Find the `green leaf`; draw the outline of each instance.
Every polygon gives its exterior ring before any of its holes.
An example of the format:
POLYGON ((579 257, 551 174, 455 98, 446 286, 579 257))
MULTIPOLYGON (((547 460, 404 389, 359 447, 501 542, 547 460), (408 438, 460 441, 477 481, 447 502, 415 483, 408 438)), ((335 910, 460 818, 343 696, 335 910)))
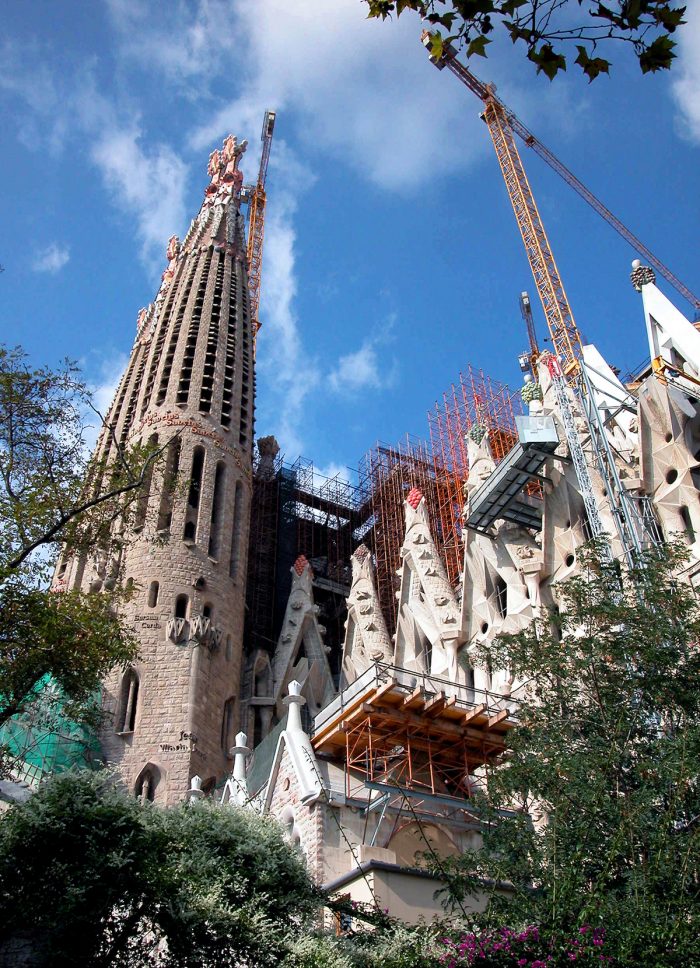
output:
POLYGON ((491 43, 490 40, 482 35, 479 35, 470 42, 466 52, 468 57, 475 55, 475 54, 482 57, 486 57, 485 49, 487 44, 491 43))
POLYGON ((673 50, 677 44, 667 35, 662 35, 654 40, 639 56, 639 61, 641 69, 644 74, 664 69, 669 69, 672 61, 676 56, 673 50))
POLYGON ((566 61, 565 57, 554 50, 551 44, 545 43, 538 50, 533 47, 528 53, 528 57, 532 62, 536 64, 538 73, 543 72, 551 81, 560 70, 566 70, 566 61))
POLYGON ((444 40, 439 31, 437 31, 431 34, 431 41, 429 50, 430 52, 430 56, 439 60, 443 57, 444 44, 444 40))
POLYGON ((598 57, 592 58, 583 46, 577 45, 578 54, 575 63, 581 66, 583 71, 588 77, 590 82, 596 78, 601 73, 609 73, 610 62, 602 58, 598 57))

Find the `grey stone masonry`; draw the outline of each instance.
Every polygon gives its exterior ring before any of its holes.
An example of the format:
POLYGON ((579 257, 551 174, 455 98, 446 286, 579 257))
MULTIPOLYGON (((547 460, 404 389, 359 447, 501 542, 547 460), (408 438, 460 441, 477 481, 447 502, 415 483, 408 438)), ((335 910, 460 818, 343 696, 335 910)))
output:
POLYGON ((237 732, 251 488, 254 395, 253 348, 249 310, 244 221, 239 209, 242 177, 237 163, 243 148, 230 136, 209 160, 210 182, 200 211, 182 243, 174 237, 168 247, 168 264, 156 301, 139 314, 136 340, 128 363, 97 445, 96 458, 114 459, 118 446, 152 442, 167 447, 160 468, 145 484, 121 561, 110 561, 101 553, 64 563, 63 586, 98 591, 119 573, 121 581, 133 582, 134 594, 124 608, 124 616, 137 632, 141 653, 132 670, 115 670, 103 684, 103 705, 109 716, 101 738, 105 759, 121 772, 125 785, 133 792, 165 804, 184 799, 193 775, 201 776, 205 789, 222 781, 232 766, 228 753, 237 732), (169 486, 177 470, 177 486, 169 486))

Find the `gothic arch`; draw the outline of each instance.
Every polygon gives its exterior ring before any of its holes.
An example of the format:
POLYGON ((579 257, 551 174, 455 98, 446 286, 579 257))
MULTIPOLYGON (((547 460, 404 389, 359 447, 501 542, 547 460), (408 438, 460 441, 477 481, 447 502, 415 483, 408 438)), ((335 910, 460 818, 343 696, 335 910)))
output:
POLYGON ((155 798, 156 791, 163 778, 163 773, 160 767, 150 761, 143 768, 138 775, 134 784, 134 795, 148 801, 153 802, 155 798))

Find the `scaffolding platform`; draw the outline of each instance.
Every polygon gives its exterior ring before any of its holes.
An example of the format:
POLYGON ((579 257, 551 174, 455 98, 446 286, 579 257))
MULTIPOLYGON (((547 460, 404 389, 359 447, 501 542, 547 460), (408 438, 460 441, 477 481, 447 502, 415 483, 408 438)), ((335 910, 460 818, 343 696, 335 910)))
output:
POLYGON ((469 799, 472 788, 472 773, 501 755, 505 747, 505 735, 516 725, 515 700, 377 662, 348 687, 316 717, 312 742, 316 753, 344 761, 346 774, 346 793, 349 797, 366 796, 367 789, 380 784, 384 788, 415 790, 427 795, 469 799))
POLYGON ((465 526, 480 533, 486 534, 497 519, 504 519, 528 528, 540 531, 542 519, 541 502, 533 500, 524 493, 524 489, 533 478, 537 478, 544 463, 556 450, 559 440, 553 418, 549 416, 519 416, 515 418, 518 431, 518 441, 492 473, 471 498, 468 515, 465 522, 465 526))

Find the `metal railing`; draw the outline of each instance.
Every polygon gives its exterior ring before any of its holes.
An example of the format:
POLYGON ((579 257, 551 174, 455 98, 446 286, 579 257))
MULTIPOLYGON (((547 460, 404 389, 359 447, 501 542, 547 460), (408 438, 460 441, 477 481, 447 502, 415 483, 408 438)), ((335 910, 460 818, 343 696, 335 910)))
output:
POLYGON ((408 697, 419 687, 428 697, 443 694, 448 698, 456 700, 456 704, 467 711, 483 704, 489 714, 495 715, 505 709, 510 709, 514 719, 517 715, 518 700, 492 691, 477 689, 466 684, 459 683, 436 676, 383 663, 375 663, 340 692, 338 696, 321 710, 314 720, 314 730, 317 734, 321 729, 357 701, 363 694, 393 681, 399 690, 408 697))

